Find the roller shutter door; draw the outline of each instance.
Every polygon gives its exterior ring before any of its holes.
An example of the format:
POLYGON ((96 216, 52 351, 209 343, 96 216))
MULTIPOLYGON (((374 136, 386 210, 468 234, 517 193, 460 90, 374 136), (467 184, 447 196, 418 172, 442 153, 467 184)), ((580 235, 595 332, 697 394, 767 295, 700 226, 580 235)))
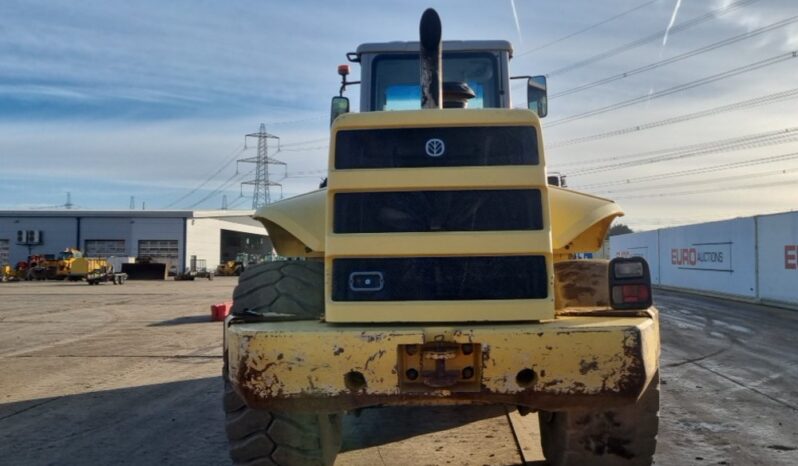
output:
POLYGON ((124 240, 85 240, 85 250, 84 252, 87 257, 97 257, 126 256, 127 254, 124 240))

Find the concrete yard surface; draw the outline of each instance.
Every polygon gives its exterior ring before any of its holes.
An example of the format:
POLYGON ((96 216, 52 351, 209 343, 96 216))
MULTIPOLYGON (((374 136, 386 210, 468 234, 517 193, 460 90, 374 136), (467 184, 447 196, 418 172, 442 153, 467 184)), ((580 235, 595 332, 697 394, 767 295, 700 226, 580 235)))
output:
MULTIPOLYGON (((122 286, 59 282, 0 283, 0 465, 104 465, 110 464, 229 465, 221 406, 222 324, 210 321, 210 304, 230 299, 236 278, 219 277, 213 281, 177 282, 129 282, 122 286)), ((657 292, 655 300, 662 312, 662 411, 656 465, 798 465, 798 394, 798 360, 794 336, 798 330, 798 312, 669 292, 657 292)), ((370 409, 345 417, 343 446, 336 465, 489 465, 544 464, 539 447, 536 415, 524 416, 500 406, 464 407, 399 407, 370 409)))

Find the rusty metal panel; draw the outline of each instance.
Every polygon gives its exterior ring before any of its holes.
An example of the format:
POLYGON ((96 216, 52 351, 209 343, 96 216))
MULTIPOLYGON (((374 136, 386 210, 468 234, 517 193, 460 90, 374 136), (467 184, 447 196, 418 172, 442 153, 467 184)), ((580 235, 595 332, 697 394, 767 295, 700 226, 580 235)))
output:
POLYGON ((513 325, 485 325, 465 327, 419 327, 383 328, 371 326, 339 326, 311 321, 230 325, 225 335, 231 379, 245 399, 254 404, 267 404, 272 401, 291 399, 338 400, 348 407, 373 404, 446 402, 450 399, 469 399, 473 401, 531 404, 550 397, 571 396, 636 397, 656 369, 658 352, 658 331, 655 318, 646 317, 565 317, 543 324, 513 325), (475 393, 451 387, 406 390, 401 381, 400 351, 407 345, 422 345, 437 342, 480 345, 480 390, 475 393), (352 384, 351 373, 362 377, 362 385, 352 384))
POLYGON ((555 309, 559 310, 570 307, 609 307, 610 303, 609 294, 608 271, 608 260, 575 260, 573 261, 563 261, 555 263, 555 309))

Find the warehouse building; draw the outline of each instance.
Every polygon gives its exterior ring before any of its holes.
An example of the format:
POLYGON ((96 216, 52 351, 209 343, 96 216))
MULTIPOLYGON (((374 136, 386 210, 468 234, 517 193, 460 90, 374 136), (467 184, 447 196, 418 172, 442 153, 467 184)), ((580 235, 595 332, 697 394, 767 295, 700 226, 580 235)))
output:
POLYGON ((57 254, 67 248, 76 247, 90 257, 150 257, 154 262, 166 263, 172 272, 185 270, 192 256, 205 261, 208 268, 214 268, 223 261, 234 260, 241 252, 260 260, 273 253, 272 245, 262 224, 252 218, 253 211, 231 210, 206 211, 186 210, 168 211, 164 210, 142 211, 127 210, 113 211, 75 210, 27 211, 0 211, 0 263, 16 263, 27 259, 29 255, 57 254))
POLYGON ((652 283, 657 286, 736 298, 798 309, 798 223, 798 212, 785 212, 667 228, 610 237, 611 257, 644 257, 649 265, 652 283))

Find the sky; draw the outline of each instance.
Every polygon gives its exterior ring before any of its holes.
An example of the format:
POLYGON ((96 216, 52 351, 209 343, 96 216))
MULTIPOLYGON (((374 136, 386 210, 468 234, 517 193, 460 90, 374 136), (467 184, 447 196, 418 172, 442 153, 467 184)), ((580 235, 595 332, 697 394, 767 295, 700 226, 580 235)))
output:
MULTIPOLYGON (((251 178, 252 165, 231 160, 254 156, 255 140, 243 137, 265 123, 267 130, 280 138, 280 152, 271 154, 288 165, 275 167, 270 175, 281 183, 283 197, 313 190, 325 174, 330 96, 336 95, 340 81, 335 69, 360 43, 417 39, 419 17, 426 7, 435 7, 442 18, 444 40, 503 39, 514 43, 511 75, 548 74, 550 101, 543 136, 549 170, 564 173, 571 188, 617 200, 627 214, 621 221, 638 230, 798 209, 798 111, 798 3, 793 0, 533 0, 389 2, 363 1, 74 1, 0 0, 0 209, 43 209, 65 204, 68 192, 75 207, 90 209, 127 209, 133 196, 137 208, 220 208, 225 195, 229 207, 251 207, 251 187, 239 183, 251 178)), ((523 104, 523 84, 514 86, 512 99, 523 104)), ((347 93, 357 108, 357 88, 347 93)), ((361 70, 353 63, 353 80, 361 70)))

